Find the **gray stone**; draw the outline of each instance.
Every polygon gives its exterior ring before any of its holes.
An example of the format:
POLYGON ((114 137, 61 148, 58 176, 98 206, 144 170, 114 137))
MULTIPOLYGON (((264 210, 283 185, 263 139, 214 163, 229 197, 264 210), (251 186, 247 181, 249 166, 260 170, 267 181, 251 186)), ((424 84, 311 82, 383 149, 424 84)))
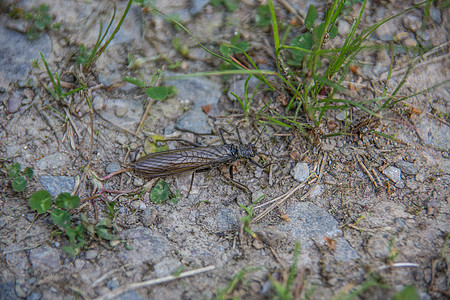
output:
POLYGON ((430 12, 430 17, 435 23, 440 24, 442 23, 442 17, 440 9, 439 9, 435 7, 431 6, 430 9, 429 14, 430 12))
POLYGON ((26 300, 38 300, 42 299, 42 294, 37 292, 33 292, 31 293, 30 294, 30 295, 26 297, 26 300))
POLYGON ((292 175, 294 179, 300 182, 304 182, 309 176, 309 171, 308 164, 303 162, 300 162, 296 164, 296 165, 291 171, 291 177, 292 175))
POLYGON ((189 10, 192 15, 194 15, 202 11, 205 6, 211 1, 207 0, 191 0, 190 10, 189 8, 189 10))
POLYGON ((342 121, 343 121, 347 119, 348 115, 348 111, 347 110, 343 110, 345 111, 342 111, 337 114, 336 114, 335 118, 337 119, 335 120, 342 121))
POLYGON ((114 162, 109 164, 108 164, 106 168, 105 169, 106 173, 109 174, 117 171, 121 169, 121 167, 118 163, 114 162))
POLYGON ((337 260, 343 262, 350 262, 360 258, 357 252, 348 242, 348 241, 343 238, 337 238, 336 241, 334 255, 337 260))
POLYGON ((421 21, 418 17, 411 15, 406 15, 404 19, 403 20, 403 25, 404 27, 412 32, 416 32, 420 29, 421 25, 421 21))
POLYGON ((119 287, 119 284, 116 279, 112 278, 114 279, 110 279, 107 283, 106 286, 111 290, 115 289, 115 288, 119 287))
POLYGON ((239 227, 240 217, 236 210, 226 207, 218 210, 216 220, 217 231, 226 231, 235 229, 239 227))
POLYGON ((139 264, 149 261, 150 262, 157 262, 170 251, 167 239, 159 233, 144 227, 138 227, 130 229, 124 231, 120 233, 121 238, 128 240, 132 249, 128 250, 121 246, 118 255, 119 258, 122 262, 127 261, 128 263, 139 264))
POLYGON ((100 115, 107 120, 112 123, 124 128, 131 130, 135 129, 139 123, 143 113, 143 106, 141 102, 136 100, 128 99, 105 99, 103 105, 103 109, 99 111, 100 115), (119 118, 116 114, 116 111, 121 109, 126 109, 127 113, 119 118))
POLYGON ((21 98, 14 95, 13 95, 9 97, 6 104, 7 112, 8 113, 14 113, 18 111, 22 103, 22 99, 21 98))
POLYGON ((96 259, 98 255, 98 251, 94 250, 87 250, 85 253, 85 259, 87 260, 91 260, 96 259))
MULTIPOLYGON (((142 13, 140 8, 136 6, 132 6, 129 11, 121 27, 110 44, 109 47, 116 45, 121 44, 128 46, 132 44, 139 45, 140 46, 143 34, 143 28, 142 13)), ((124 2, 117 11, 124 10, 126 2, 124 2)))
POLYGON ((143 298, 140 296, 134 291, 129 291, 127 292, 122 294, 118 297, 115 299, 120 300, 144 300, 147 298, 143 298))
POLYGON ((312 238, 313 239, 319 242, 323 240, 324 237, 332 238, 335 234, 342 232, 338 229, 338 222, 326 211, 311 203, 297 202, 288 208, 286 212, 289 216, 290 222, 283 223, 277 226, 281 231, 285 232, 301 243, 301 248, 310 248, 313 244, 312 238))
POLYGON ((157 277, 163 277, 171 275, 181 266, 181 262, 176 259, 172 258, 164 258, 163 260, 154 265, 154 270, 157 277))
POLYGON ((22 279, 17 279, 15 285, 15 292, 18 297, 22 298, 26 298, 26 296, 30 293, 31 289, 31 285, 26 282, 22 279))
POLYGON ((208 116, 204 113, 200 107, 194 107, 194 108, 184 113, 176 122, 175 126, 178 130, 191 132, 197 134, 211 134, 212 130, 210 126, 207 122, 208 116))
POLYGON ((401 181, 401 170, 393 166, 390 166, 383 170, 383 174, 385 175, 394 182, 397 183, 401 181))
POLYGON ((55 272, 59 271, 62 267, 58 251, 48 246, 42 246, 35 249, 30 250, 29 258, 32 265, 35 268, 43 269, 48 271, 55 272))
POLYGON ((424 144, 440 149, 448 151, 450 148, 450 130, 448 130, 448 126, 437 121, 426 117, 422 117, 416 124, 417 132, 424 144))
POLYGON ((71 165, 69 157, 59 152, 54 153, 46 156, 41 159, 37 162, 37 166, 39 170, 54 170, 59 169, 62 167, 66 167, 71 165))
POLYGON ((11 281, 12 282, 0 282, 0 291, 1 299, 10 300, 17 299, 17 295, 15 293, 15 283, 11 281))
MULTIPOLYGON (((206 105, 213 105, 217 104, 222 94, 221 92, 222 86, 210 80, 203 78, 187 78, 189 79, 172 80, 168 80, 165 85, 172 85, 176 86, 177 90, 177 98, 182 99, 186 99, 193 103, 194 107, 200 107, 206 105)), ((175 76, 178 74, 170 72, 166 72, 165 75, 168 76, 175 76)))
POLYGON ((147 207, 143 212, 141 216, 141 221, 144 226, 149 227, 152 225, 155 220, 157 216, 157 211, 155 208, 151 207, 147 207))
POLYGON ((7 29, 3 26, 0 26, 0 87, 7 89, 9 84, 15 81, 22 80, 27 77, 32 68, 32 61, 39 59, 40 61, 40 51, 47 58, 50 56, 52 44, 51 40, 48 35, 44 34, 36 40, 30 41, 25 34, 7 29))
POLYGON ((401 160, 399 161, 398 161, 394 164, 404 173, 410 175, 416 175, 419 171, 419 169, 415 164, 401 160))
POLYGON ((62 176, 40 176, 39 179, 42 186, 45 190, 49 191, 53 198, 62 193, 72 193, 73 189, 74 189, 75 185, 74 179, 72 177, 62 176))

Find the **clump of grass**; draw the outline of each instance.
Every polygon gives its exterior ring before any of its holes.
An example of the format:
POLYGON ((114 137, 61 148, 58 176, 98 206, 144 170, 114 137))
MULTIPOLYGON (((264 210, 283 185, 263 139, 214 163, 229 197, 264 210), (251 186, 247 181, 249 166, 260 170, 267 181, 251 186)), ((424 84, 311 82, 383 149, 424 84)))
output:
MULTIPOLYGON (((291 38, 292 25, 279 26, 280 21, 276 17, 273 1, 269 0, 266 5, 258 8, 256 19, 257 25, 264 26, 270 19, 277 71, 260 70, 247 52, 250 48, 250 43, 239 40, 238 34, 228 43, 221 43, 220 47, 221 55, 213 52, 200 44, 190 31, 174 19, 154 8, 154 11, 163 15, 182 28, 207 52, 224 61, 226 67, 222 66, 219 71, 198 73, 185 76, 222 75, 241 74, 257 78, 262 84, 252 91, 247 88, 249 77, 245 83, 245 95, 243 99, 236 97, 246 116, 253 115, 259 123, 271 124, 291 128, 296 128, 303 132, 307 128, 319 128, 329 111, 348 111, 351 118, 353 108, 363 111, 372 117, 381 118, 381 111, 391 108, 397 103, 407 99, 411 96, 398 99, 397 95, 406 80, 409 70, 393 92, 389 94, 386 87, 391 76, 388 76, 384 91, 380 97, 356 101, 346 94, 347 88, 343 83, 360 52, 375 49, 375 45, 368 45, 367 40, 375 30, 389 21, 419 7, 429 4, 430 0, 424 1, 390 17, 384 19, 362 30, 360 24, 368 1, 350 1, 334 0, 327 5, 323 20, 318 19, 317 7, 310 5, 304 21, 305 32, 291 38), (338 36, 337 21, 356 3, 360 4, 359 12, 353 20, 349 32, 344 38, 342 46, 333 48, 329 46, 331 40, 338 36), (286 110, 282 111, 271 106, 271 100, 260 109, 256 109, 252 101, 255 94, 264 90, 275 91, 287 98, 284 104, 286 110), (245 66, 236 59, 236 54, 243 55, 251 67, 245 66), (264 89, 259 88, 264 85, 264 89)), ((388 49, 389 44, 380 46, 388 49)), ((350 128, 346 125, 344 132, 350 128)), ((417 93, 425 93, 428 89, 417 93)), ((446 81, 430 88, 439 86, 446 81)))
POLYGON ((26 30, 27 37, 31 40, 39 38, 40 34, 45 31, 51 28, 57 28, 61 27, 59 23, 52 24, 54 17, 49 14, 50 7, 46 4, 42 4, 36 7, 33 7, 28 11, 18 8, 14 3, 12 10, 9 15, 14 18, 20 18, 29 21, 29 25, 26 30))

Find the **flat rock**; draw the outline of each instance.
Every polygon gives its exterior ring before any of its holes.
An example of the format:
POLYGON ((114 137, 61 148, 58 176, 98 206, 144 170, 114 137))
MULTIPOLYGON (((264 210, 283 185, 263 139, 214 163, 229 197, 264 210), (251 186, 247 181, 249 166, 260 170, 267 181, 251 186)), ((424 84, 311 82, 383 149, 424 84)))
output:
MULTIPOLYGON (((217 83, 207 79, 203 78, 187 78, 189 79, 170 80, 166 81, 166 85, 172 85, 176 86, 177 90, 177 98, 181 99, 185 99, 192 103, 196 107, 200 107, 206 105, 213 105, 217 104, 222 94, 222 86, 217 83)), ((166 76, 174 76, 179 75, 175 73, 165 72, 166 76)))
POLYGON ((40 52, 43 52, 44 57, 48 58, 51 52, 52 44, 50 37, 44 33, 38 39, 31 41, 25 34, 10 30, 0 26, 0 87, 7 89, 10 83, 27 78, 32 68, 32 61, 40 58, 40 52))
POLYGON ((401 171, 400 169, 393 166, 390 166, 383 170, 383 174, 385 175, 394 182, 397 183, 401 181, 401 171))
POLYGON ((450 148, 450 131, 447 125, 441 123, 433 119, 428 118, 424 117, 419 120, 416 124, 417 132, 424 144, 431 146, 435 148, 444 150, 448 151, 450 148))
POLYGON ((304 162, 300 162, 296 164, 296 165, 291 171, 291 177, 292 175, 294 179, 300 182, 305 182, 308 177, 310 173, 309 172, 308 164, 304 162))
POLYGON ((119 258, 122 262, 126 261, 135 264, 140 264, 148 261, 156 263, 169 252, 169 246, 167 240, 164 236, 157 232, 155 232, 148 228, 142 227, 138 227, 130 229, 121 232, 121 237, 128 240, 132 248, 130 251, 120 246, 119 258))
POLYGON ((75 186, 75 182, 73 178, 72 177, 64 176, 40 176, 39 179, 42 186, 45 190, 49 191, 53 198, 62 193, 71 193, 73 190, 75 186))
POLYGON ((202 111, 200 107, 194 107, 194 108, 184 113, 178 120, 175 125, 176 128, 182 131, 186 131, 191 132, 197 134, 212 134, 212 129, 207 122, 208 116, 202 111))
POLYGON ((143 106, 141 102, 129 99, 105 99, 103 103, 103 109, 99 112, 101 116, 110 122, 122 128, 125 128, 131 130, 135 130, 141 119, 143 112, 143 106), (116 113, 119 111, 122 113, 120 114, 116 113))
POLYGON ((62 267, 58 251, 48 246, 42 246, 35 249, 30 250, 29 258, 31 263, 34 268, 38 268, 50 271, 55 272, 59 271, 62 267))
POLYGON ((312 238, 319 242, 323 240, 324 237, 332 238, 335 234, 342 232, 338 228, 338 222, 326 211, 311 203, 297 202, 288 208, 286 212, 290 218, 290 222, 286 222, 277 226, 281 231, 286 233, 301 243, 302 248, 310 248, 313 244, 312 238))
POLYGON ((70 160, 68 156, 60 152, 56 152, 54 153, 46 156, 41 159, 37 162, 37 166, 39 170, 54 170, 69 166, 70 165, 70 160))

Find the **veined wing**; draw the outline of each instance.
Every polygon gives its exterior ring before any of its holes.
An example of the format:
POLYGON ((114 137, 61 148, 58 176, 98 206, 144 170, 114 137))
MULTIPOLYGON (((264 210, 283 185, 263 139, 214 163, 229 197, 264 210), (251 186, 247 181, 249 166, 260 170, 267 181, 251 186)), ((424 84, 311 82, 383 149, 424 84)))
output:
POLYGON ((179 149, 160 152, 147 155, 136 162, 134 166, 135 172, 138 175, 149 178, 161 177, 188 171, 200 170, 213 167, 225 162, 233 161, 235 158, 231 152, 232 145, 223 145, 221 146, 215 146, 179 149))

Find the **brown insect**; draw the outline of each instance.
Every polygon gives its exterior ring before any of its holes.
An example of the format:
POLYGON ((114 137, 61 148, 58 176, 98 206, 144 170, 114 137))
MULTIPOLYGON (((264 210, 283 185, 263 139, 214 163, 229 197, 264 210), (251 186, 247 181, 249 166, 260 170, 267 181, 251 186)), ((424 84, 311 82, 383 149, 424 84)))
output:
MULTIPOLYGON (((228 143, 227 144, 220 129, 220 135, 224 145, 212 146, 199 146, 192 148, 185 148, 159 152, 147 155, 136 162, 134 166, 135 174, 144 177, 149 178, 162 177, 189 171, 199 171, 216 167, 223 163, 230 163, 243 158, 247 159, 258 167, 264 168, 252 159, 257 155, 255 143, 244 144, 241 139, 238 128, 236 129, 239 141, 239 145, 228 143)), ((233 181, 233 169, 231 164, 230 165, 230 177, 233 181)))

